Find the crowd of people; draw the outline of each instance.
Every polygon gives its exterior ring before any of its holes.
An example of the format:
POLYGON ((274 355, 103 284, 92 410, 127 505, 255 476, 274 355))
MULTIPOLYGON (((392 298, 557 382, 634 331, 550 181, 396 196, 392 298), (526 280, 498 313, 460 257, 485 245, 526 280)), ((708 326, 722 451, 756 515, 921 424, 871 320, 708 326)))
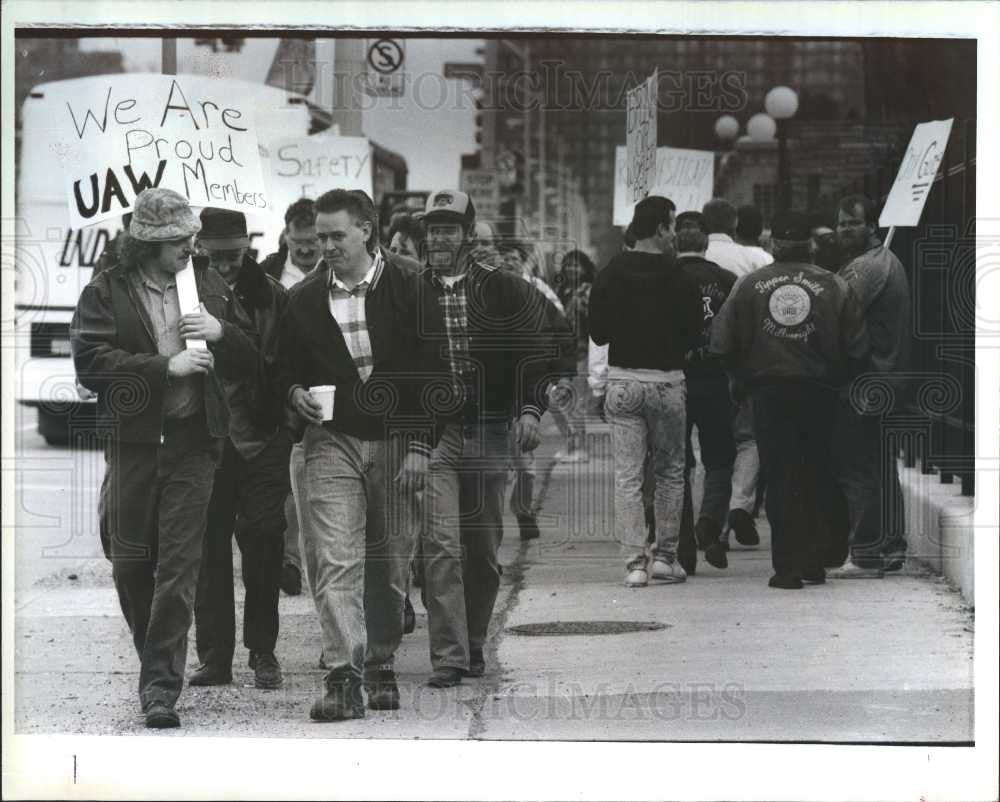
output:
POLYGON ((759 544, 755 518, 762 503, 771 527, 772 587, 793 589, 834 576, 878 576, 901 567, 906 551, 896 465, 880 449, 879 420, 849 388, 852 378, 871 372, 895 382, 908 357, 909 291, 903 266, 878 240, 874 206, 860 195, 841 200, 835 222, 787 211, 772 221, 769 251, 761 247, 762 215, 719 199, 678 215, 670 199, 654 196, 638 202, 621 251, 600 272, 583 250, 565 253, 552 276, 532 242, 497 237, 463 191, 436 190, 421 213, 397 212, 382 243, 373 200, 363 192, 336 189, 288 208, 279 251, 258 262, 252 258, 245 216, 208 207, 197 216, 179 193, 154 187, 139 194, 125 229, 80 297, 70 332, 78 383, 97 397, 99 419, 110 435, 99 508, 101 540, 140 662, 139 696, 147 727, 176 727, 192 619, 200 666, 187 678, 190 686, 230 684, 236 643, 232 539, 240 549, 244 588, 243 641, 258 689, 277 689, 284 682, 277 654, 279 593, 311 592, 319 618, 324 689, 308 713, 316 721, 339 721, 401 706, 393 658, 415 619, 409 591, 417 585, 427 616, 431 687, 446 688, 486 673, 485 644, 503 571, 498 559, 510 472, 515 476, 509 503, 523 541, 534 540, 553 464, 587 461, 587 422, 607 422, 614 452, 614 536, 621 545, 626 586, 682 582, 696 571, 698 551, 714 568, 727 568, 730 532, 741 545, 759 544), (547 412, 565 443, 541 472, 533 461, 547 412), (177 273, 193 264, 200 306, 182 314, 177 273), (691 503, 695 432, 706 479, 697 516, 691 503))

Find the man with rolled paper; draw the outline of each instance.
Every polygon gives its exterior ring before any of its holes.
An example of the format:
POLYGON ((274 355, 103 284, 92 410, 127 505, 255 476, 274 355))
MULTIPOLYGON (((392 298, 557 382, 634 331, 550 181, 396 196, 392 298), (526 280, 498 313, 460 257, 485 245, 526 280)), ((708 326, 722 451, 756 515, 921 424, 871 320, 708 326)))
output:
POLYGON ((395 256, 377 248, 377 216, 371 200, 361 191, 331 190, 316 200, 316 229, 324 258, 314 270, 291 290, 280 336, 281 391, 289 407, 306 423, 303 439, 308 524, 302 531, 303 563, 320 619, 326 666, 325 693, 314 702, 309 717, 322 722, 364 717, 363 685, 369 708, 398 709, 401 701, 393 664, 403 634, 405 593, 418 516, 414 492, 422 488, 430 453, 438 438, 429 396, 437 379, 442 393, 450 392, 447 368, 428 339, 420 336, 418 276, 400 267, 395 256))
POLYGON ((97 393, 99 427, 108 433, 107 471, 100 502, 100 530, 104 552, 111 561, 116 590, 141 663, 139 693, 147 728, 179 727, 174 707, 181 690, 207 511, 215 472, 229 428, 229 412, 221 380, 239 380, 252 374, 257 362, 256 334, 229 287, 215 271, 191 268, 192 236, 202 228, 184 196, 169 189, 149 188, 138 195, 118 264, 97 274, 82 292, 70 329, 76 375, 81 385, 97 393), (186 297, 182 279, 193 279, 200 305, 182 315, 186 297), (188 340, 203 341, 204 347, 186 348, 188 340))

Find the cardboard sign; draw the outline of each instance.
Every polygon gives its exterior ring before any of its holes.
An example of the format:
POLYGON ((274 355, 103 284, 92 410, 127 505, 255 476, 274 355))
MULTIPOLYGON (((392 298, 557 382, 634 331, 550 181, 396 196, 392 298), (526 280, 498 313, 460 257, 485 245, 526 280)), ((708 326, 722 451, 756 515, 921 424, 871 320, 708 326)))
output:
POLYGON ((460 190, 467 193, 475 206, 477 219, 488 220, 494 219, 499 215, 500 189, 499 175, 496 171, 480 169, 466 169, 461 171, 460 178, 460 190))
POLYGON ((879 219, 879 227, 918 225, 921 214, 944 154, 954 119, 917 124, 897 175, 879 219))
MULTIPOLYGON (((713 197, 715 153, 708 151, 661 147, 656 151, 656 168, 651 180, 648 194, 666 197, 673 201, 678 213, 685 211, 701 211, 703 205, 713 197)), ((631 221, 635 203, 628 200, 628 192, 626 186, 626 147, 618 146, 615 152, 615 180, 613 214, 614 225, 628 225, 631 221)))
POLYGON ((135 198, 145 187, 168 187, 186 196, 194 207, 214 206, 249 213, 269 213, 269 209, 254 124, 254 105, 245 92, 230 92, 228 82, 196 76, 167 76, 155 74, 108 75, 106 80, 89 82, 83 92, 79 86, 52 85, 51 93, 63 92, 56 105, 54 156, 61 158, 72 227, 76 228, 113 218, 131 210, 135 198))
POLYGON ((654 70, 653 74, 643 84, 627 93, 626 164, 626 196, 631 204, 636 203, 648 194, 656 164, 657 138, 657 115, 658 71, 654 70))
POLYGON ((371 147, 368 138, 322 135, 293 138, 277 141, 269 151, 269 185, 271 202, 276 214, 283 214, 290 204, 302 197, 316 198, 330 189, 361 189, 373 198, 373 185, 371 147))

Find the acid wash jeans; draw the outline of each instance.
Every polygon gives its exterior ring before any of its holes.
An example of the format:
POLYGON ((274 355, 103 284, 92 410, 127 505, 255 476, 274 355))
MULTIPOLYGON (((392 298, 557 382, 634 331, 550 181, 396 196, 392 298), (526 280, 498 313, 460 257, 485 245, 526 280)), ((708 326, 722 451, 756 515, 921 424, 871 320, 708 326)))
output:
POLYGON ((671 381, 645 381, 609 378, 605 402, 606 417, 611 428, 615 481, 614 500, 616 537, 621 544, 627 570, 646 567, 646 527, 642 493, 644 463, 648 447, 652 449, 653 471, 655 478, 654 505, 656 529, 653 557, 671 564, 676 560, 684 496, 686 448, 686 388, 683 372, 670 372, 671 381))
POLYGON ((305 511, 308 522, 301 534, 303 564, 320 619, 324 658, 332 673, 362 676, 365 666, 391 665, 403 635, 403 613, 409 567, 418 519, 415 494, 400 491, 395 481, 405 453, 401 438, 368 441, 310 424, 304 433, 306 500, 305 511))

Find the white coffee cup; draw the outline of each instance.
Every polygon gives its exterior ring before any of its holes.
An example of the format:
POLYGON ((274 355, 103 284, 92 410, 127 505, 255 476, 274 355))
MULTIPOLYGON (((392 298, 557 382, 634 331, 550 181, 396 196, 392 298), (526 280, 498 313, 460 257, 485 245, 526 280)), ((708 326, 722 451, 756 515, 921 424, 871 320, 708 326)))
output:
POLYGON ((321 404, 323 411, 323 420, 326 421, 332 420, 334 408, 334 402, 336 387, 335 385, 310 386, 309 391, 313 398, 321 404))

